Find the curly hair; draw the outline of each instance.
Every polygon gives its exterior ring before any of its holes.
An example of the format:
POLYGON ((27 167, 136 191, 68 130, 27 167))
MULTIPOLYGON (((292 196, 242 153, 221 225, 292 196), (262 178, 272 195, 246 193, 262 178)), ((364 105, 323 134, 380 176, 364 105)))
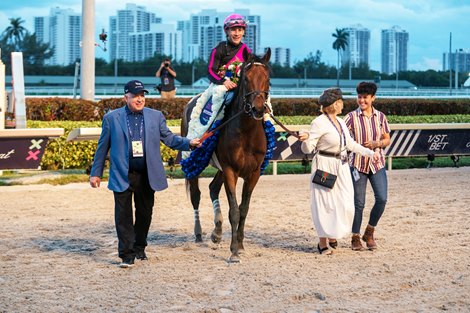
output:
POLYGON ((371 82, 362 82, 358 84, 356 88, 357 94, 362 95, 370 95, 374 96, 375 95, 377 90, 377 86, 375 83, 371 82))

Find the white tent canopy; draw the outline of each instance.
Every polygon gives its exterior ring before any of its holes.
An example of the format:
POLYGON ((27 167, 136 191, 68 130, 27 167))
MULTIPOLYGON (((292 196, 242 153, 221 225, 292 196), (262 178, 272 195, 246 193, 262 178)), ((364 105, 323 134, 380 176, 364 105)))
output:
POLYGON ((468 88, 470 87, 470 77, 468 77, 468 79, 464 82, 463 87, 468 88))

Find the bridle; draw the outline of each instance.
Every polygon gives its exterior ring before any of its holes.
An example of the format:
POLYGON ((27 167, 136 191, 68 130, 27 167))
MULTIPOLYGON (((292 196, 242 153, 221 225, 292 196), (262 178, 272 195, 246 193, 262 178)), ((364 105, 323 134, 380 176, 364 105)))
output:
MULTIPOLYGON (((246 113, 256 120, 260 120, 264 118, 262 114, 260 118, 255 116, 256 111, 252 103, 253 99, 260 95, 264 95, 264 105, 265 113, 268 113, 273 120, 282 128, 288 133, 297 138, 301 138, 297 133, 290 130, 280 121, 274 116, 270 108, 267 103, 269 95, 269 90, 267 91, 254 90, 245 94, 243 97, 244 111, 246 113)), ((265 64, 258 62, 248 63, 245 68, 245 73, 246 73, 247 68, 253 64, 257 65, 266 66, 265 64)), ((246 84, 246 83, 245 74, 243 76, 244 80, 243 83, 246 84)))
MULTIPOLYGON (((255 116, 257 112, 253 104, 253 100, 257 97, 261 95, 264 100, 263 106, 266 111, 267 108, 269 112, 269 109, 267 103, 269 96, 269 90, 253 90, 243 95, 243 111, 249 115, 256 120, 260 120, 263 119, 263 114, 259 117, 255 116)), ((244 68, 243 79, 242 84, 244 84, 244 88, 246 88, 246 73, 251 66, 254 65, 267 66, 260 62, 253 62, 247 64, 244 68)), ((268 80, 269 82, 269 77, 268 80)))
MULTIPOLYGON (((255 116, 257 112, 252 103, 254 98, 260 95, 264 95, 264 102, 263 106, 266 112, 272 115, 272 114, 267 103, 269 96, 269 90, 265 91, 256 90, 245 93, 242 100, 243 102, 243 109, 239 111, 235 114, 213 129, 211 131, 210 129, 212 125, 209 128, 200 138, 201 142, 211 136, 232 121, 244 113, 248 114, 251 117, 256 120, 262 120, 264 112, 260 117, 255 116)), ((243 88, 246 88, 246 72, 249 67, 253 65, 257 65, 266 66, 266 65, 260 62, 253 62, 247 64, 243 67, 239 89, 243 83, 243 88)))

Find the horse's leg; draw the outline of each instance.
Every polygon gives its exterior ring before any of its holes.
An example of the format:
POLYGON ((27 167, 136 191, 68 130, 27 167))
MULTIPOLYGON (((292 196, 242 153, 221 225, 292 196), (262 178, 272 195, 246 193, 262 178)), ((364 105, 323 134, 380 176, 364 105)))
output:
POLYGON ((232 253, 228 261, 231 262, 240 262, 240 259, 238 251, 237 232, 239 224, 240 218, 240 213, 236 197, 236 184, 238 178, 233 171, 225 169, 224 174, 224 183, 227 196, 229 204, 229 218, 232 232, 230 249, 232 253))
POLYGON ((249 210, 249 206, 251 198, 252 193, 259 179, 260 175, 253 174, 249 179, 245 179, 243 187, 242 195, 242 199, 241 203, 239 207, 240 213, 240 220, 237 235, 238 247, 239 253, 244 253, 244 247, 243 243, 244 237, 244 228, 247 215, 249 210))
POLYGON ((199 209, 200 197, 201 193, 198 184, 198 179, 197 177, 188 180, 189 185, 190 197, 194 212, 194 223, 195 221, 194 227, 195 241, 198 242, 202 242, 202 230, 199 217, 199 209))
POLYGON ((210 195, 213 207, 214 213, 214 229, 211 235, 211 240, 215 243, 220 243, 222 236, 222 231, 223 217, 221 213, 219 198, 220 191, 223 183, 223 172, 218 171, 216 175, 212 181, 209 186, 210 191, 210 195))

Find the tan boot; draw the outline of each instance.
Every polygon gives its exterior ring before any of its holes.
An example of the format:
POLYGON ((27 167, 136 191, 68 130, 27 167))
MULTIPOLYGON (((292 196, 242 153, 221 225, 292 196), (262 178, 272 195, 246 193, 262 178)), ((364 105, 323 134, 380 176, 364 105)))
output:
POLYGON ((352 237, 351 242, 351 246, 353 251, 363 251, 365 249, 362 245, 361 243, 360 234, 353 234, 352 237))
POLYGON ((374 235, 374 229, 376 229, 372 226, 368 225, 362 238, 362 240, 366 242, 367 247, 369 250, 373 250, 377 249, 377 244, 375 243, 373 235, 374 235))

